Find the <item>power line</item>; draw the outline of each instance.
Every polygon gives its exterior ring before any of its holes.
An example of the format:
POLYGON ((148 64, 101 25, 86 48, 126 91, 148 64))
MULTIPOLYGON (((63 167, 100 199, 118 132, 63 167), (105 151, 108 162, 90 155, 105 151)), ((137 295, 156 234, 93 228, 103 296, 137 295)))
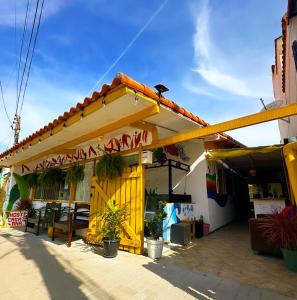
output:
MULTIPOLYGON (((30 4, 30 0, 27 0, 27 2, 25 18, 23 29, 21 44, 21 46, 19 56, 18 68, 17 75, 17 84, 19 81, 20 72, 21 64, 22 54, 23 50, 24 40, 25 37, 27 24, 28 14, 30 4)), ((17 91, 18 89, 18 83, 17 85, 17 91)))
POLYGON ((12 123, 10 119, 7 111, 6 104, 4 98, 3 90, 2 86, 2 82, 0 81, 1 96, 3 105, 7 119, 8 119, 10 125, 10 127, 12 123))
POLYGON ((16 111, 15 115, 17 115, 19 102, 20 98, 20 96, 22 88, 24 77, 27 66, 28 59, 31 46, 33 35, 35 27, 36 18, 38 9, 39 3, 40 0, 37 0, 37 2, 35 10, 34 18, 32 27, 30 37, 29 45, 27 51, 24 68, 22 74, 20 86, 18 92, 16 107, 16 111))
POLYGON ((151 23, 155 18, 161 11, 167 3, 170 0, 165 0, 153 14, 132 39, 129 43, 120 54, 114 61, 110 66, 101 76, 96 82, 93 88, 90 92, 93 92, 97 85, 99 85, 101 82, 110 72, 117 64, 121 59, 133 45, 140 36, 151 23))
POLYGON ((44 4, 44 0, 42 0, 42 2, 39 16, 38 23, 37 27, 33 44, 33 47, 31 56, 28 70, 26 80, 25 86, 23 92, 22 100, 20 108, 19 115, 21 114, 22 109, 24 101, 24 99, 26 92, 28 81, 30 74, 31 67, 33 58, 34 55, 37 38, 39 32, 41 17, 42 17, 42 13, 44 4))

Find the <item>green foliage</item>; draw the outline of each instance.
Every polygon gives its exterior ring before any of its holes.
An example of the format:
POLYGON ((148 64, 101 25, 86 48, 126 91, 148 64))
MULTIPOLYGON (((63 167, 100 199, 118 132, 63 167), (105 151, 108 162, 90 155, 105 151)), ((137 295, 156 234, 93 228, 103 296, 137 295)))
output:
POLYGON ((117 155, 116 156, 108 154, 104 154, 99 161, 96 166, 96 174, 99 180, 110 179, 116 178, 121 176, 123 172, 124 168, 124 161, 122 157, 117 155))
POLYGON ((27 182, 28 183, 30 188, 35 187, 37 186, 38 182, 38 177, 39 177, 37 173, 38 172, 32 172, 34 173, 26 174, 24 177, 27 182))
POLYGON ((161 200, 158 204, 157 209, 154 216, 146 219, 145 221, 150 233, 154 240, 158 240, 162 235, 163 231, 163 220, 166 218, 167 214, 165 211, 166 202, 161 202, 161 200))
POLYGON ((30 194, 30 187, 28 183, 25 178, 20 175, 13 173, 13 175, 15 179, 17 185, 20 193, 20 200, 29 200, 30 194))
POLYGON ((38 179, 38 183, 42 186, 44 187, 48 187, 56 185, 62 182, 64 179, 65 174, 61 169, 57 168, 50 168, 43 170, 43 172, 39 175, 38 179))
POLYGON ((109 204, 104 212, 101 217, 104 223, 102 227, 99 232, 103 235, 103 239, 106 240, 116 240, 120 239, 120 235, 121 231, 120 227, 125 221, 127 217, 126 208, 117 206, 113 201, 109 201, 109 204))
POLYGON ((20 194, 17 184, 15 184, 12 188, 9 194, 9 201, 7 206, 6 209, 7 210, 9 211, 13 209, 12 208, 15 202, 19 199, 20 195, 20 194))
POLYGON ((84 180, 84 175, 85 177, 84 170, 84 166, 82 165, 77 164, 68 169, 66 173, 66 177, 65 179, 68 184, 75 183, 75 184, 84 180))

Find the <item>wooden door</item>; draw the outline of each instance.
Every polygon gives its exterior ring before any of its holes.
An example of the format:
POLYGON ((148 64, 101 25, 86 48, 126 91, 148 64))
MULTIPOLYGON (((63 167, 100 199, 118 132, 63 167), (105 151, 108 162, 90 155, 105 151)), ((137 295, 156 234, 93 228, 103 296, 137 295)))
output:
POLYGON ((115 202, 118 205, 127 209, 128 217, 122 228, 121 240, 120 245, 120 249, 128 251, 132 253, 139 254, 143 253, 144 227, 144 199, 145 195, 144 188, 144 170, 142 165, 125 169, 122 177, 111 180, 98 181, 96 177, 92 177, 91 194, 90 221, 87 237, 87 241, 93 244, 101 244, 102 238, 99 231, 102 224, 100 215, 104 211, 110 200, 115 202))

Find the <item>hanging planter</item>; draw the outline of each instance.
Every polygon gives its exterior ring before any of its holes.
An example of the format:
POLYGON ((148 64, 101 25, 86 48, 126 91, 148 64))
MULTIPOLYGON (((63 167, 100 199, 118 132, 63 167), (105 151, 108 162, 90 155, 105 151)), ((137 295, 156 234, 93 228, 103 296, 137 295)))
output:
POLYGON ((69 186, 71 184, 76 184, 84 180, 85 173, 84 172, 84 166, 82 165, 78 165, 78 164, 73 166, 66 171, 66 175, 65 180, 69 186))
POLYGON ((124 168, 124 161, 122 157, 118 155, 116 155, 104 154, 99 161, 96 166, 96 174, 98 179, 101 180, 111 179, 122 176, 124 168))
POLYGON ((64 179, 65 174, 64 173, 61 169, 57 168, 48 168, 50 169, 45 169, 40 175, 38 178, 38 182, 41 186, 45 187, 49 187, 54 186, 61 183, 64 179))

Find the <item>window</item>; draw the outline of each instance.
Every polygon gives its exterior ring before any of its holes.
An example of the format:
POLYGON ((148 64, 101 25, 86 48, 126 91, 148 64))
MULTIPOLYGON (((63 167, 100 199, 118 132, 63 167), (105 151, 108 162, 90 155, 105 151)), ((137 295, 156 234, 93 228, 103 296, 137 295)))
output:
POLYGON ((288 12, 289 18, 291 18, 297 15, 297 0, 290 0, 289 3, 288 8, 288 12))
POLYGON ((294 58, 296 71, 297 71, 297 41, 295 40, 292 45, 292 50, 294 58))

